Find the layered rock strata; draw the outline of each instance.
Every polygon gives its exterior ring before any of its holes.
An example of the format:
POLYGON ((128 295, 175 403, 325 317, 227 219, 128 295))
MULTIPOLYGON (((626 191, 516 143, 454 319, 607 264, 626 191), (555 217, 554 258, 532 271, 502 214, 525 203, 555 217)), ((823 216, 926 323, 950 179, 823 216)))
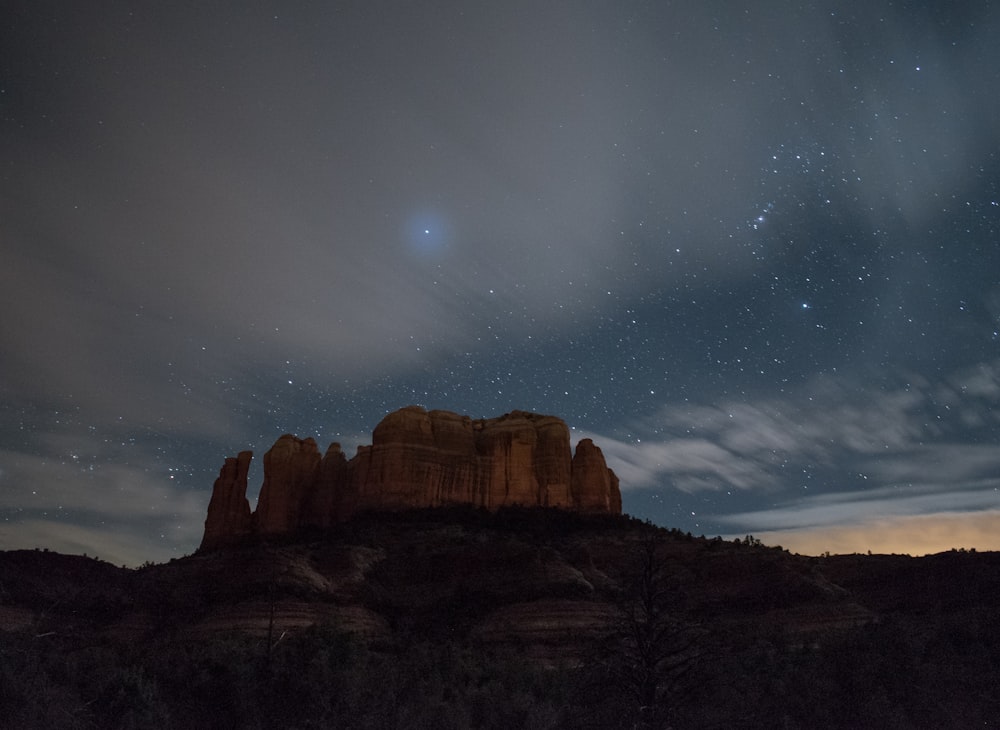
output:
POLYGON ((386 511, 452 505, 471 505, 492 510, 513 505, 554 507, 585 512, 621 513, 621 499, 617 477, 606 465, 602 452, 590 439, 583 439, 572 454, 568 427, 560 418, 518 411, 495 418, 476 420, 446 411, 410 406, 389 414, 374 428, 372 446, 361 446, 350 461, 336 442, 322 456, 315 441, 284 434, 263 457, 264 478, 255 512, 251 513, 246 497, 247 475, 252 452, 241 452, 238 457, 227 459, 213 488, 201 549, 211 549, 239 542, 252 535, 283 535, 308 527, 327 527, 363 511, 386 511))

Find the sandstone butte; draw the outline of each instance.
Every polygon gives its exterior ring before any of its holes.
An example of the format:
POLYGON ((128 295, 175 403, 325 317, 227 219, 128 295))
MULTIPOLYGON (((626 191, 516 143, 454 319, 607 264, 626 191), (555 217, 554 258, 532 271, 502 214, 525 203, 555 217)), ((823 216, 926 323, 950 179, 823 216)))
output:
POLYGON ((589 439, 581 440, 572 454, 568 425, 557 417, 517 411, 495 418, 476 420, 447 411, 410 406, 388 414, 373 431, 371 446, 359 446, 356 455, 348 461, 339 444, 333 442, 322 456, 313 438, 300 439, 286 433, 263 456, 264 476, 256 510, 252 513, 246 496, 251 450, 226 459, 213 488, 200 550, 208 550, 235 544, 253 536, 286 535, 308 528, 326 528, 359 513, 454 505, 469 505, 494 510, 508 505, 551 507, 590 513, 621 513, 621 498, 617 476, 607 466, 601 450, 589 439))

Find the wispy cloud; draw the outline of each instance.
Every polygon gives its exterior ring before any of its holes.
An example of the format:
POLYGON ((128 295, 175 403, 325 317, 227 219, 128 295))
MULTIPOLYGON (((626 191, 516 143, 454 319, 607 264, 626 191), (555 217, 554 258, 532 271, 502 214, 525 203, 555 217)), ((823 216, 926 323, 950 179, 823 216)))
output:
MULTIPOLYGON (((788 541, 788 535, 822 534, 829 544, 842 545, 833 536, 868 535, 874 524, 892 523, 893 545, 900 546, 906 533, 919 542, 913 526, 949 525, 948 539, 952 539, 965 514, 983 514, 974 525, 994 524, 1000 504, 1000 453, 993 438, 1000 419, 1000 362, 988 362, 954 373, 936 383, 914 377, 888 389, 862 389, 849 377, 823 377, 782 397, 711 405, 668 406, 629 427, 629 441, 593 434, 626 490, 671 488, 689 493, 742 490, 767 492, 772 508, 703 516, 737 533, 753 532, 788 541), (953 433, 968 437, 970 424, 979 428, 983 441, 950 442, 953 433), (919 515, 936 514, 936 523, 913 521, 919 515), (794 487, 796 474, 801 474, 805 489, 794 487)), ((979 531, 976 545, 993 545, 979 531)))
POLYGON ((4 496, 0 517, 0 545, 4 549, 44 547, 70 552, 84 552, 113 562, 134 565, 147 560, 160 560, 192 551, 199 541, 207 503, 202 485, 191 483, 191 475, 179 471, 175 474, 153 454, 134 451, 120 462, 96 459, 84 452, 66 451, 54 456, 41 456, 4 449, 0 454, 0 488, 4 496))
POLYGON ((994 361, 955 374, 938 385, 920 379, 883 389, 862 388, 849 378, 824 376, 781 397, 708 405, 667 405, 653 415, 629 425, 629 440, 594 434, 627 489, 669 485, 685 491, 709 488, 763 489, 772 486, 777 474, 792 467, 838 469, 883 482, 925 481, 954 482, 988 472, 1000 463, 1000 452, 993 446, 948 443, 948 435, 974 421, 988 430, 1000 423, 1000 363, 994 361))
POLYGON ((904 488, 888 486, 861 491, 834 492, 786 502, 769 509, 718 516, 719 522, 755 531, 766 531, 823 527, 842 524, 856 524, 873 519, 936 513, 987 510, 1000 507, 1000 477, 975 483, 942 485, 938 484, 904 488))

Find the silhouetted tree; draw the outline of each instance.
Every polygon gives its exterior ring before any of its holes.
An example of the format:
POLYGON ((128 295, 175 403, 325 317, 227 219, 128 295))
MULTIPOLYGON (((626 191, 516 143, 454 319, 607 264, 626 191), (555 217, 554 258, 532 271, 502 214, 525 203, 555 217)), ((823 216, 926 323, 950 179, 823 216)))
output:
POLYGON ((683 580, 677 573, 671 574, 662 556, 662 540, 654 534, 643 539, 625 572, 617 602, 618 615, 612 638, 616 645, 609 668, 614 681, 634 703, 635 715, 633 727, 668 727, 670 719, 690 688, 692 670, 701 656, 699 641, 704 632, 688 618, 684 609, 683 580))

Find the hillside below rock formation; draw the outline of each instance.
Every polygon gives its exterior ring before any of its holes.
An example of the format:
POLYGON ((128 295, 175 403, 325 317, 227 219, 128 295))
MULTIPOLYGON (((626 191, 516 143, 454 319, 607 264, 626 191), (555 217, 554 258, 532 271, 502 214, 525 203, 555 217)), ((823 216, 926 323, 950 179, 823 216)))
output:
POLYGON ((288 535, 307 528, 324 528, 346 520, 359 513, 463 505, 495 510, 507 506, 552 507, 587 513, 621 514, 621 498, 617 476, 607 466, 601 450, 589 439, 582 439, 572 453, 567 423, 556 417, 517 411, 495 418, 476 420, 447 411, 410 406, 388 414, 374 430, 372 446, 360 446, 356 455, 348 461, 339 444, 333 442, 322 456, 313 438, 300 439, 290 434, 282 435, 263 457, 264 477, 256 510, 252 513, 246 495, 251 451, 227 458, 213 487, 201 549, 208 550, 239 543, 252 536, 288 535))
POLYGON ((858 728, 995 728, 1000 677, 1000 553, 954 551, 920 558, 898 555, 797 556, 752 540, 695 537, 623 516, 554 509, 456 507, 361 514, 321 533, 209 551, 130 571, 91 558, 34 550, 0 552, 0 728, 103 727, 184 728, 395 727, 570 728, 641 727, 844 730, 858 728))

